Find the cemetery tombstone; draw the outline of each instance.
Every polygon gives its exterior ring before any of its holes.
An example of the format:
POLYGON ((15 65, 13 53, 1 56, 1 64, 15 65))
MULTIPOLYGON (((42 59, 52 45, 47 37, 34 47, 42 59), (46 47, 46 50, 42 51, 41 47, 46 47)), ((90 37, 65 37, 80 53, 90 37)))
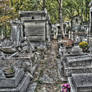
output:
POLYGON ((49 18, 47 12, 43 11, 21 11, 19 12, 20 16, 20 21, 24 23, 24 27, 25 35, 31 42, 41 42, 42 41, 43 42, 47 40, 47 39, 50 40, 50 34, 49 29, 50 31, 50 25, 49 18))
POLYGON ((24 74, 24 73, 23 69, 17 69, 16 67, 15 72, 15 76, 11 78, 6 78, 3 72, 2 71, 1 69, 0 74, 0 92, 27 92, 27 89, 30 83, 30 76, 24 74))
POLYGON ((92 73, 84 73, 80 74, 72 74, 72 76, 73 77, 69 78, 69 82, 71 86, 71 92, 92 92, 92 73))
POLYGON ((23 38, 23 33, 24 35, 23 30, 23 23, 22 23, 18 20, 14 21, 11 21, 11 28, 12 26, 11 35, 11 39, 14 43, 17 47, 20 43, 20 42, 23 38))
MULTIPOLYGON (((70 55, 66 55, 63 59, 62 64, 63 67, 62 68, 64 74, 63 75, 68 78, 69 76, 70 78, 71 74, 76 73, 92 73, 92 66, 91 68, 92 60, 92 55, 90 54, 83 54, 80 50, 80 48, 78 52, 78 49, 74 47, 74 49, 72 49, 72 53, 70 55)), ((62 75, 62 72, 61 73, 62 75)))

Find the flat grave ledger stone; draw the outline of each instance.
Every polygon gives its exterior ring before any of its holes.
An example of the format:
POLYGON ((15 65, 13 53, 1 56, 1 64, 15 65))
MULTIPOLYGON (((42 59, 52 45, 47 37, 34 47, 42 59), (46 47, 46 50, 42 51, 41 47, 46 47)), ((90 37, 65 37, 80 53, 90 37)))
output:
POLYGON ((15 76, 11 78, 6 78, 3 73, 2 71, 2 76, 0 72, 0 92, 26 92, 27 89, 30 83, 30 76, 24 73, 23 69, 16 69, 15 72, 15 76))
POLYGON ((92 55, 90 54, 83 54, 81 55, 77 56, 79 55, 75 56, 66 56, 63 62, 63 67, 65 77, 66 76, 71 76, 72 73, 92 73, 92 55))
POLYGON ((5 88, 9 87, 13 88, 18 86, 19 83, 24 76, 24 72, 22 68, 21 70, 16 70, 15 75, 15 77, 11 78, 7 78, 4 76, 2 77, 1 75, 0 80, 0 88, 5 88))
POLYGON ((73 92, 92 92, 92 73, 84 73, 80 74, 72 74, 72 77, 70 79, 71 83, 69 83, 73 86, 70 88, 73 88, 71 89, 75 91, 73 92))

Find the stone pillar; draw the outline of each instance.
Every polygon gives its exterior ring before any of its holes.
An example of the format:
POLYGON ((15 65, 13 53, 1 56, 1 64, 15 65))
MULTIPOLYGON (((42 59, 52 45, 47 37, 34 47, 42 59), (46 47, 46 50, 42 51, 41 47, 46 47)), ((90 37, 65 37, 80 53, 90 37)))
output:
POLYGON ((23 26, 20 22, 16 21, 12 21, 11 24, 12 28, 11 35, 11 39, 14 43, 17 47, 18 46, 23 37, 23 26))
POLYGON ((69 39, 71 39, 71 32, 69 30, 69 39))

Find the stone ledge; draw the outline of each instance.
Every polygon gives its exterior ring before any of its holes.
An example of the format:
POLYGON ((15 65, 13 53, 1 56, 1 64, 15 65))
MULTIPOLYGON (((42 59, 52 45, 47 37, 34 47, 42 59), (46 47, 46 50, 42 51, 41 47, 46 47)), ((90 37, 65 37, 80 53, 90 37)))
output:
POLYGON ((77 67, 73 68, 75 67, 71 68, 73 67, 69 68, 65 68, 64 70, 64 74, 67 76, 69 76, 73 73, 79 73, 77 74, 82 73, 92 73, 92 66, 89 66, 85 67, 77 67))

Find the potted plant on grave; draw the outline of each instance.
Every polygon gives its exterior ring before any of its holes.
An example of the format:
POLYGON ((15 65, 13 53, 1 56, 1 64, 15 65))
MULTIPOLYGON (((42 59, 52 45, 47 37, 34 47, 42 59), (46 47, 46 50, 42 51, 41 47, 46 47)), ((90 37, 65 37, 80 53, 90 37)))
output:
POLYGON ((83 52, 88 52, 89 47, 87 42, 83 41, 79 43, 79 47, 81 48, 83 52))
POLYGON ((15 76, 15 70, 13 66, 7 66, 9 67, 5 67, 3 70, 4 74, 6 78, 11 78, 15 76))

